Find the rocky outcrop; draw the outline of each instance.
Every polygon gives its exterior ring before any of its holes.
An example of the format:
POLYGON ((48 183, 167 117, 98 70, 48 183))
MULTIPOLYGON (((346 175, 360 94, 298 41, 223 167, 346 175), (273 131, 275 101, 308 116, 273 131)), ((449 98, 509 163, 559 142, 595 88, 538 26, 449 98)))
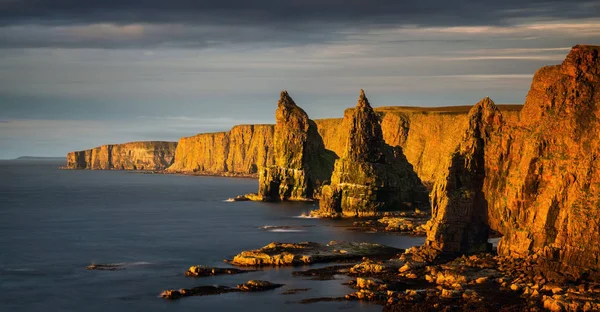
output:
POLYGON ((483 185, 485 177, 485 148, 487 144, 494 136, 498 134, 503 124, 502 115, 491 99, 485 97, 469 111, 469 125, 449 162, 447 172, 441 172, 431 194, 432 218, 426 227, 427 233, 426 247, 431 249, 434 257, 440 255, 451 255, 490 251, 492 246, 487 242, 489 231, 487 223, 487 204, 483 189, 483 185))
POLYGON ((331 184, 323 187, 320 200, 320 214, 330 216, 372 216, 378 212, 385 211, 397 210, 415 205, 428 205, 428 192, 404 156, 400 147, 391 147, 384 142, 378 116, 371 107, 362 89, 357 105, 354 110, 345 115, 343 129, 349 132, 344 153, 340 159, 336 160, 335 167, 331 179, 331 184))
POLYGON ((587 277, 600 278, 600 224, 597 217, 600 212, 600 172, 597 164, 600 154, 600 48, 592 46, 575 46, 561 65, 544 67, 536 72, 518 123, 502 123, 498 113, 490 106, 482 111, 482 119, 468 128, 478 131, 470 131, 472 139, 464 140, 459 147, 448 170, 449 176, 446 182, 439 184, 434 193, 434 217, 427 244, 440 250, 464 252, 480 248, 485 231, 482 225, 483 214, 490 228, 504 234, 497 249, 500 255, 514 257, 534 256, 540 259, 538 264, 546 267, 545 278, 560 280, 587 277), (470 223, 459 222, 456 214, 463 216, 470 223), (461 196, 466 188, 468 196, 461 196))
POLYGON ((190 267, 185 273, 186 276, 195 277, 201 277, 221 275, 232 275, 253 272, 252 270, 242 270, 234 268, 226 268, 212 267, 200 265, 196 265, 190 267))
POLYGON ((562 65, 544 67, 536 72, 523 109, 521 121, 518 125, 504 132, 500 140, 486 151, 486 178, 484 189, 488 203, 490 226, 505 234, 499 245, 499 253, 503 255, 523 256, 535 253, 546 259, 550 269, 573 274, 574 279, 585 273, 595 275, 600 267, 600 222, 598 218, 600 211, 600 173, 598 162, 600 155, 600 46, 574 46, 562 65))
POLYGON ((163 298, 173 300, 191 296, 200 296, 215 295, 236 292, 257 292, 270 290, 282 287, 284 284, 275 284, 268 281, 256 280, 249 280, 247 283, 239 284, 234 288, 225 286, 216 286, 210 285, 202 286, 186 289, 183 288, 178 290, 172 289, 163 291, 159 296, 163 298))
POLYGON ((300 200, 311 199, 318 189, 320 184, 328 180, 332 170, 332 165, 335 158, 334 153, 326 151, 322 140, 317 131, 315 123, 309 119, 305 111, 298 106, 284 89, 281 93, 276 112, 276 123, 274 133, 274 154, 275 164, 264 168, 260 171, 258 196, 264 200, 270 201, 285 200, 300 200))
POLYGON ((258 249, 248 251, 244 251, 237 255, 229 262, 234 265, 243 266, 279 266, 302 265, 323 262, 329 262, 345 260, 355 260, 364 257, 376 257, 385 256, 390 257, 403 250, 378 244, 364 243, 353 243, 332 241, 327 244, 321 244, 313 242, 291 243, 283 243, 273 242, 268 245, 258 249))
POLYGON ((173 165, 169 167, 167 171, 188 173, 193 172, 216 175, 229 173, 234 174, 257 175, 260 168, 273 164, 273 145, 274 125, 240 125, 233 127, 229 132, 223 132, 199 134, 194 136, 181 138, 178 144, 173 165))
POLYGON ((67 154, 67 158, 66 169, 82 169, 121 170, 162 170, 173 164, 177 142, 170 142, 150 141, 148 142, 133 142, 121 144, 105 145, 87 150, 71 152, 67 154))

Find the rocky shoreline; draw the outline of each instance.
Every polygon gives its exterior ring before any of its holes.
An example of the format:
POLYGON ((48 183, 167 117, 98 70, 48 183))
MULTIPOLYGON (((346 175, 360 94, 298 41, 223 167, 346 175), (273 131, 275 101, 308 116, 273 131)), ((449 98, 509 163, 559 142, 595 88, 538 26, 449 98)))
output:
MULTIPOLYGON (((541 257, 516 258, 500 256, 495 253, 484 253, 447 259, 438 258, 430 261, 423 247, 414 247, 404 250, 374 244, 333 242, 327 245, 312 243, 273 243, 260 249, 242 252, 228 263, 240 266, 275 266, 301 264, 310 264, 316 262, 337 262, 338 264, 323 267, 292 272, 293 276, 317 281, 332 280, 341 275, 350 277, 351 281, 344 283, 350 292, 342 297, 319 297, 302 299, 299 303, 309 304, 314 302, 359 300, 383 306, 383 311, 594 311, 600 310, 600 284, 583 276, 577 282, 549 271, 541 257), (352 249, 346 252, 340 252, 339 247, 352 249)), ((269 291, 284 285, 265 281, 251 280, 235 287, 206 285, 185 289, 172 289, 163 291, 159 296, 166 299, 179 299, 184 297, 214 295, 235 292, 269 291)), ((199 277, 223 274, 237 274, 251 272, 234 268, 217 268, 201 266, 193 266, 186 272, 187 276, 199 277)), ((290 289, 279 294, 286 295, 308 290, 304 289, 290 289)))

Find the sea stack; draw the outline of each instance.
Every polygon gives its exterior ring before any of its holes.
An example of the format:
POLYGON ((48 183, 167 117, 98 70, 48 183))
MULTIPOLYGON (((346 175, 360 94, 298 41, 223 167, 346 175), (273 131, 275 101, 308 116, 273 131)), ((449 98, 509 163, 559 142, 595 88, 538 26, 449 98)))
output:
POLYGON ((433 258, 440 256, 446 256, 451 257, 463 254, 491 251, 492 246, 488 243, 489 229, 487 222, 487 204, 483 190, 485 175, 485 147, 488 141, 499 132, 503 122, 501 113, 492 100, 486 96, 469 111, 469 124, 462 140, 458 145, 452 156, 447 171, 442 173, 434 185, 431 197, 432 207, 432 218, 427 225, 427 238, 426 245, 433 258))
POLYGON ((332 165, 335 158, 331 152, 326 151, 321 137, 318 133, 315 123, 311 120, 303 109, 298 106, 284 89, 280 95, 276 112, 276 123, 274 133, 274 151, 275 165, 264 168, 259 173, 259 188, 258 195, 260 199, 267 201, 292 200, 305 200, 312 199, 320 184, 329 179, 332 169, 332 165))
POLYGON ((333 217, 342 216, 347 217, 372 216, 382 211, 400 210, 419 205, 427 205, 428 201, 427 191, 414 171, 412 166, 406 159, 400 147, 391 147, 384 142, 378 116, 373 110, 362 89, 356 107, 352 110, 347 110, 344 117, 344 127, 349 133, 344 152, 340 159, 336 160, 330 184, 323 187, 320 202, 319 215, 333 217))

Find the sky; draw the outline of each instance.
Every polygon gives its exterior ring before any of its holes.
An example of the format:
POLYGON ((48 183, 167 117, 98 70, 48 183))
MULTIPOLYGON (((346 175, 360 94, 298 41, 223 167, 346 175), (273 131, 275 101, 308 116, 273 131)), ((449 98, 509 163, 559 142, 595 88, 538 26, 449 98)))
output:
POLYGON ((68 151, 85 149, 100 145, 143 140, 175 140, 202 132, 226 131, 236 124, 273 123, 279 92, 285 88, 311 118, 341 117, 345 108, 356 105, 359 89, 363 88, 373 106, 409 105, 420 106, 471 105, 487 95, 497 103, 523 103, 535 71, 542 66, 560 63, 573 45, 580 44, 600 44, 600 1, 558 0, 459 0, 429 0, 409 1, 387 0, 304 0, 300 1, 272 0, 136 0, 0 0, 0 160, 22 156, 64 156, 68 151))

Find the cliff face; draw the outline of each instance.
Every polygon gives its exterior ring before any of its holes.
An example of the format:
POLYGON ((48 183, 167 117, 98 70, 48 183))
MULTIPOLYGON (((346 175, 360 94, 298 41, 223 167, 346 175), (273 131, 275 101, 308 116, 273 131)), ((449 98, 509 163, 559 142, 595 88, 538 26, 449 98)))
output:
POLYGON ((67 159, 66 168, 71 169, 99 169, 108 170, 112 169, 121 170, 159 170, 164 169, 173 163, 177 142, 165 142, 152 141, 148 142, 135 142, 111 145, 105 145, 88 150, 67 153, 67 159))
MULTIPOLYGON (((434 184, 438 174, 446 170, 450 158, 468 126, 469 122, 468 113, 472 106, 458 106, 454 107, 425 108, 411 107, 387 107, 373 108, 379 116, 384 140, 389 146, 401 146, 404 154, 424 184, 430 187, 434 184)), ((348 131, 343 131, 343 118, 315 119, 318 130, 322 137, 326 148, 333 151, 339 156, 343 155, 348 135, 348 131)), ((519 120, 521 105, 496 105, 502 112, 506 122, 515 122, 519 120)), ((350 114, 353 109, 347 109, 345 115, 350 114)))
MULTIPOLYGON (((384 141, 389 145, 402 147, 404 154, 425 185, 432 186, 436 178, 436 174, 447 169, 447 162, 468 125, 468 105, 460 107, 423 108, 407 107, 383 107, 374 109, 380 119, 384 141)), ((259 168, 275 165, 274 150, 274 125, 239 125, 226 132, 206 133, 180 139, 175 155, 174 163, 167 170, 172 172, 197 173, 221 175, 237 175, 258 176, 259 168)), ((328 152, 328 158, 336 158, 343 155, 349 132, 343 130, 343 118, 313 120, 328 152)), ((109 167, 91 163, 91 158, 80 153, 76 160, 75 155, 69 156, 72 160, 66 167, 104 169, 109 167)), ((506 120, 517 120, 521 106, 517 105, 498 105, 506 120)), ((132 170, 133 166, 123 166, 124 170, 132 170)), ((345 114, 350 114, 353 109, 348 109, 345 114)), ((320 180, 328 180, 328 177, 321 177, 320 180)), ((120 169, 119 165, 111 169, 120 169)))
POLYGON ((273 139, 274 127, 270 125, 239 125, 226 132, 200 134, 190 137, 181 138, 178 144, 173 165, 169 167, 167 171, 178 172, 200 172, 210 174, 235 173, 242 174, 257 174, 259 168, 270 165, 274 162, 273 153, 273 139))
POLYGON ((428 193, 404 156, 400 147, 391 147, 384 142, 379 118, 370 105, 362 89, 357 106, 353 111, 347 111, 342 129, 348 133, 345 148, 341 158, 336 161, 330 184, 323 187, 320 202, 320 214, 328 216, 370 216, 382 211, 405 208, 414 204, 421 205, 428 205, 428 193))
POLYGON ((499 244, 498 254, 514 257, 523 257, 535 254, 546 269, 544 274, 550 279, 578 278, 588 274, 598 279, 600 267, 600 172, 598 162, 600 155, 600 67, 599 47, 575 46, 561 65, 541 68, 535 75, 518 123, 503 123, 497 112, 490 108, 483 110, 486 117, 470 126, 466 136, 458 148, 449 167, 447 180, 436 185, 433 197, 436 214, 432 220, 427 246, 450 252, 465 253, 482 242, 471 237, 485 234, 481 220, 482 214, 486 214, 487 225, 504 235, 499 244), (468 223, 455 222, 458 215, 465 216, 468 223), (469 196, 457 197, 466 190, 469 196), (462 239, 455 233, 462 233, 462 239), (451 195, 458 189, 459 194, 451 195))
POLYGON ((522 120, 517 126, 506 130, 498 142, 489 146, 486 162, 486 180, 483 188, 489 203, 489 221, 491 226, 504 234, 499 246, 499 254, 520 256, 538 253, 557 271, 579 274, 588 269, 600 269, 600 174, 599 166, 600 148, 600 70, 599 47, 587 46, 575 46, 561 65, 541 68, 535 75, 522 112, 522 120))
POLYGON ((276 200, 302 200, 312 198, 320 182, 329 179, 333 158, 329 158, 321 138, 317 131, 315 123, 309 119, 307 114, 296 104, 285 90, 281 94, 276 112, 276 123, 274 133, 274 154, 275 164, 261 169, 259 177, 259 189, 258 194, 262 199, 271 201, 276 200))

